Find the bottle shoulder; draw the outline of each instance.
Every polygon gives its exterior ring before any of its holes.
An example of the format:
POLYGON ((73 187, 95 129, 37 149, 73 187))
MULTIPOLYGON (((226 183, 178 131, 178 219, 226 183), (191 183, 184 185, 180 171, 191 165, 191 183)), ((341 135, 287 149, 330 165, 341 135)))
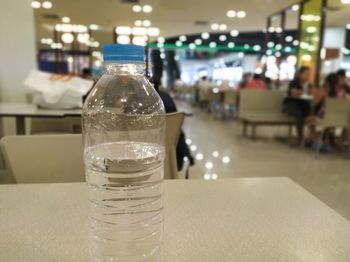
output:
POLYGON ((102 111, 109 110, 126 114, 165 114, 164 106, 160 97, 147 78, 139 74, 116 74, 104 73, 96 83, 86 100, 84 106, 83 111, 102 111))

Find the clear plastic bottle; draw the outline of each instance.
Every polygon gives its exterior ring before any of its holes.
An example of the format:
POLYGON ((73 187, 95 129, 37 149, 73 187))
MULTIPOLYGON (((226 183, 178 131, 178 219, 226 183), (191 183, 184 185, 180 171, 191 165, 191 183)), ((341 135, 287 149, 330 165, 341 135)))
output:
POLYGON ((89 193, 91 238, 90 248, 94 261, 158 261, 163 231, 163 214, 162 184, 164 171, 165 137, 165 113, 164 106, 158 94, 143 74, 144 68, 144 51, 143 47, 132 45, 122 45, 114 44, 104 46, 105 72, 98 81, 85 102, 83 110, 84 159, 89 193))

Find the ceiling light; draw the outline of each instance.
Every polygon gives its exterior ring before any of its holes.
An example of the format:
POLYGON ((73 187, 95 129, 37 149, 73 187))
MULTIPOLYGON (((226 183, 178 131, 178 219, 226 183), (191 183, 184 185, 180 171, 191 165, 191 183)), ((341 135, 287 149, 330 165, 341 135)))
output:
POLYGON ((63 45, 60 43, 52 43, 51 46, 51 48, 56 49, 62 49, 63 45))
POLYGON ((148 5, 144 5, 142 9, 144 11, 142 12, 148 13, 152 12, 153 9, 152 6, 148 5))
POLYGON ((222 161, 224 164, 228 164, 231 160, 228 156, 224 156, 222 159, 222 161))
POLYGON ((139 5, 135 5, 132 7, 132 11, 137 13, 142 11, 142 7, 139 5))
POLYGON ((232 30, 230 33, 231 36, 233 37, 237 37, 239 35, 239 31, 237 30, 232 30))
POLYGON ((196 160, 200 161, 204 159, 204 155, 201 153, 196 154, 196 158, 195 156, 196 160))
POLYGON ((218 30, 219 28, 219 24, 215 23, 211 25, 211 29, 214 30, 218 30))
POLYGON ((165 53, 161 53, 160 56, 161 59, 165 59, 166 57, 165 53))
POLYGON ((94 41, 92 44, 92 46, 96 48, 100 46, 100 43, 98 41, 94 41))
POLYGON ((47 38, 42 38, 40 41, 41 44, 47 44, 46 39, 47 38))
POLYGON ((42 7, 46 9, 51 9, 53 6, 52 2, 48 1, 44 1, 42 4, 42 7))
POLYGON ((220 24, 219 26, 219 30, 223 31, 227 30, 227 25, 225 24, 220 24))
POLYGON ((192 144, 192 140, 188 138, 186 140, 186 144, 188 145, 192 144))
POLYGON ((132 43, 135 45, 145 46, 147 41, 147 37, 143 36, 135 36, 137 37, 133 37, 132 43))
POLYGON ((163 48, 164 47, 164 43, 157 43, 157 47, 159 48, 163 48))
POLYGON ((207 169, 212 169, 214 166, 212 162, 207 162, 206 161, 205 166, 207 169))
POLYGON ((271 56, 272 54, 272 50, 267 50, 266 53, 266 55, 271 56))
POLYGON ((151 21, 149 20, 144 20, 142 24, 143 24, 143 26, 147 27, 151 26, 151 21))
MULTIPOLYGON (((190 49, 192 50, 196 48, 196 45, 194 43, 190 43, 189 46, 190 49)), ((191 148, 192 151, 196 151, 197 149, 197 147, 192 145, 191 148)))
POLYGON ((300 5, 296 4, 292 6, 292 10, 294 11, 298 11, 299 10, 299 6, 300 5))
POLYGON ((193 42, 197 45, 201 45, 202 44, 202 40, 201 39, 197 39, 193 42))
POLYGON ((237 14, 238 19, 239 18, 243 18, 246 17, 246 12, 244 11, 238 11, 237 14))
MULTIPOLYGON (((81 33, 87 32, 87 27, 83 25, 73 25, 72 27, 72 31, 76 32, 81 33)), ((63 26, 68 26, 67 24, 63 26)))
POLYGON ((301 42, 300 45, 301 48, 304 49, 308 49, 309 48, 309 44, 306 42, 301 42))
POLYGON ((294 40, 293 43, 294 46, 298 46, 299 45, 299 41, 298 40, 294 40))
POLYGON ((74 37, 72 33, 65 33, 63 34, 62 34, 61 38, 62 42, 69 44, 73 42, 74 41, 74 37))
POLYGON ((259 45, 255 45, 253 48, 253 50, 258 52, 259 51, 261 50, 261 46, 259 45))
POLYGON ((285 52, 289 53, 290 52, 292 51, 292 48, 288 46, 288 47, 285 48, 285 52))
POLYGON ((206 180, 210 180, 211 178, 210 174, 206 174, 202 177, 206 180))
POLYGON ((147 29, 147 34, 150 36, 159 36, 160 32, 159 28, 153 27, 151 27, 147 29))
POLYGON ((216 174, 212 174, 211 177, 211 179, 216 180, 218 179, 218 175, 216 174))
POLYGON ((220 41, 226 41, 227 39, 226 35, 220 35, 219 38, 220 41))
POLYGON ((216 47, 216 43, 214 42, 210 42, 209 47, 211 48, 215 48, 216 47))
POLYGON ((88 41, 90 37, 91 36, 87 33, 79 33, 77 37, 78 42, 83 43, 89 42, 88 41))
POLYGON ((133 27, 132 29, 132 33, 133 35, 142 36, 146 35, 147 31, 147 29, 143 27, 133 27))
POLYGON ((302 56, 302 60, 305 61, 307 61, 308 62, 312 60, 312 59, 311 55, 307 54, 305 54, 302 56))
POLYGON ((210 35, 209 33, 205 32, 204 31, 201 35, 201 38, 204 39, 209 39, 210 35))
POLYGON ((37 9, 41 7, 41 3, 38 1, 32 1, 31 3, 31 7, 35 9, 37 9))
POLYGON ((310 26, 306 28, 306 31, 309 33, 316 33, 317 32, 317 28, 314 26, 310 26))
POLYGON ((95 24, 91 24, 89 27, 90 30, 98 30, 99 28, 99 26, 95 24))
POLYGON ((181 35, 179 38, 180 41, 185 42, 187 39, 188 38, 184 35, 181 35))
POLYGON ((281 57, 281 52, 276 52, 275 55, 277 57, 281 57))
POLYGON ((219 156, 219 152, 218 151, 214 151, 212 154, 213 157, 217 158, 219 156))
POLYGON ((116 28, 116 33, 122 35, 130 35, 131 33, 131 28, 129 27, 123 26, 119 26, 117 27, 116 28))
POLYGON ((284 30, 280 27, 276 27, 278 28, 275 28, 275 32, 278 33, 282 33, 283 31, 284 30))
POLYGON ((236 15, 236 11, 234 10, 228 10, 230 11, 226 11, 228 12, 226 13, 229 18, 234 18, 236 15))
MULTIPOLYGON (((197 146, 195 145, 191 145, 190 149, 192 150, 190 151, 196 151, 197 150, 197 146)), ((194 46, 195 49, 195 45, 192 43, 194 46)), ((191 44, 190 43, 190 45, 191 45, 191 44)))
POLYGON ((163 37, 158 37, 157 40, 158 43, 164 43, 165 42, 165 38, 163 37))
POLYGON ((250 47, 250 45, 248 44, 244 44, 244 49, 249 49, 250 47))
POLYGON ((244 53, 243 52, 239 52, 238 55, 239 58, 243 58, 244 57, 244 53))
POLYGON ((233 42, 229 42, 228 45, 229 48, 234 48, 235 44, 233 42))
POLYGON ((267 46, 270 48, 274 47, 275 43, 274 45, 274 42, 271 41, 267 43, 267 46))
POLYGON ((71 19, 70 18, 65 16, 66 17, 62 17, 62 22, 65 23, 70 23, 71 19))
POLYGON ((293 37, 291 36, 286 36, 285 39, 286 42, 292 42, 293 41, 293 37))
POLYGON ((134 25, 140 27, 138 26, 142 26, 143 22, 140 20, 135 20, 134 25))
POLYGON ((350 4, 350 0, 341 0, 341 3, 344 4, 350 4))
POLYGON ((117 37, 117 43, 120 44, 129 44, 130 42, 130 37, 125 35, 121 35, 117 37))
MULTIPOLYGON (((181 41, 177 41, 176 40, 175 45, 178 47, 182 46, 183 43, 181 41)), ((187 141, 186 142, 187 144, 187 141)))
POLYGON ((271 33, 275 32, 275 28, 273 27, 269 27, 268 30, 269 33, 271 33))
POLYGON ((276 50, 281 50, 282 49, 282 45, 280 44, 278 44, 275 46, 276 50))

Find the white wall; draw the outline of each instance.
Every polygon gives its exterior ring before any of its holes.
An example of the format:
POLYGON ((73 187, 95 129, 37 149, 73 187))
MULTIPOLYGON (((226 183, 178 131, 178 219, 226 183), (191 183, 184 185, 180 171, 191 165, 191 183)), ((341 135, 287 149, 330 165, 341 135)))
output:
POLYGON ((324 41, 324 48, 333 48, 340 49, 340 54, 339 58, 330 60, 324 65, 324 69, 323 70, 325 74, 336 71, 337 70, 341 67, 341 62, 343 59, 343 55, 342 50, 341 50, 345 43, 346 33, 346 31, 344 27, 339 27, 341 28, 328 28, 325 30, 324 41))
POLYGON ((2 102, 15 101, 25 101, 25 90, 23 84, 26 77, 32 69, 36 68, 35 49, 35 42, 34 19, 33 11, 30 5, 31 0, 0 0, 0 99, 2 102))

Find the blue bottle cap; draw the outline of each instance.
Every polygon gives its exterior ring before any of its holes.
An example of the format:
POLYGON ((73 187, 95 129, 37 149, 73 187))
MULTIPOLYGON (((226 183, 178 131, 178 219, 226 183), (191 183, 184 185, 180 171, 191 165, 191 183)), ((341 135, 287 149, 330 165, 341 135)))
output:
POLYGON ((145 52, 143 46, 134 45, 126 44, 106 44, 103 49, 103 53, 104 61, 123 62, 140 63, 144 63, 145 52))

